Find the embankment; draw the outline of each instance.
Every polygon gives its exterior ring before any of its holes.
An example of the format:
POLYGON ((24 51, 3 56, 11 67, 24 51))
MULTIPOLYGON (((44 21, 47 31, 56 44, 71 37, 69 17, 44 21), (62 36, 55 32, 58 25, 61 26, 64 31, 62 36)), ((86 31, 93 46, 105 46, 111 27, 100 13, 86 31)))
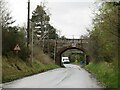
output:
POLYGON ((111 63, 103 62, 97 63, 91 62, 90 64, 84 67, 84 68, 93 74, 97 79, 98 80, 102 83, 101 84, 107 88, 118 88, 118 69, 114 67, 115 66, 111 63))
POLYGON ((55 65, 55 63, 46 55, 42 53, 42 54, 39 55, 40 58, 36 59, 37 58, 34 58, 32 63, 30 63, 29 59, 28 61, 24 61, 17 57, 8 57, 10 58, 3 57, 2 60, 2 81, 3 83, 15 80, 21 78, 26 77, 24 76, 29 76, 35 74, 43 72, 51 69, 57 68, 60 66, 55 65))

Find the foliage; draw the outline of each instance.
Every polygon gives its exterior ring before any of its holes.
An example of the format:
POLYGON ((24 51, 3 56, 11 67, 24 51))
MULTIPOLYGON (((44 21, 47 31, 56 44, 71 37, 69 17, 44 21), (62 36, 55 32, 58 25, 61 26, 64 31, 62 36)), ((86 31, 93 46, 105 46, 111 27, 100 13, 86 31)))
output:
MULTIPOLYGON (((10 14, 8 9, 6 7, 6 2, 2 0, 0 0, 0 23, 2 34, 2 38, 1 36, 2 40, 2 55, 7 57, 16 56, 14 49, 14 48, 18 43, 21 49, 21 52, 20 53, 22 57, 28 56, 29 55, 24 55, 25 52, 29 50, 26 49, 26 51, 21 48, 25 47, 24 48, 25 50, 26 46, 25 48, 26 40, 25 35, 25 29, 23 27, 13 26, 12 25, 15 21, 13 20, 10 14)), ((27 57, 23 59, 29 58, 27 57)))
POLYGON ((118 88, 118 72, 116 71, 111 63, 103 62, 97 63, 97 64, 93 62, 92 62, 84 68, 86 68, 86 69, 93 73, 94 76, 95 74, 95 76, 101 83, 104 87, 111 88, 118 88))
POLYGON ((2 55, 8 57, 10 57, 17 56, 15 51, 14 50, 15 47, 18 43, 19 47, 20 45, 21 51, 18 52, 18 56, 22 59, 24 60, 28 58, 29 58, 29 53, 30 55, 29 51, 30 52, 25 45, 26 45, 26 41, 24 29, 19 27, 14 27, 16 26, 12 27, 8 27, 4 29, 2 29, 2 55))
MULTIPOLYGON (((16 79, 21 78, 25 76, 31 75, 45 71, 51 69, 57 68, 58 66, 54 64, 54 63, 48 56, 43 53, 39 46, 35 46, 35 45, 32 47, 34 51, 33 52, 33 62, 31 63, 31 44, 29 48, 26 47, 26 30, 24 27, 14 26, 11 24, 14 23, 14 22, 10 14, 3 3, 4 3, 3 0, 0 0, 0 29, 2 32, 2 67, 3 71, 2 72, 2 81, 5 82, 11 81, 16 79), (14 50, 14 49, 17 44, 18 44, 21 50, 17 52, 15 51, 14 50), (2 25, 2 30, 1 28, 2 25)), ((35 30, 36 25, 40 26, 36 23, 39 23, 39 19, 41 23, 41 28, 43 24, 43 22, 45 27, 48 20, 49 22, 49 17, 43 9, 43 7, 39 6, 38 5, 37 11, 39 12, 34 12, 34 14, 32 18, 32 25, 33 25, 31 29, 30 28, 30 33, 32 32, 33 26, 35 30), (34 16, 38 13, 38 17, 34 16), (44 17, 44 18, 46 21, 43 20, 43 15, 44 17), (44 12, 44 16, 43 14, 44 12)), ((52 30, 52 32, 49 32, 50 34, 49 38, 52 39, 57 38, 56 29, 50 25, 49 26, 50 30, 52 30)), ((33 32, 35 33, 37 33, 33 35, 38 35, 38 32, 33 32)), ((43 28, 42 31, 43 32, 45 28, 43 28)), ((47 27, 48 29, 48 24, 47 27)))
POLYGON ((95 12, 95 18, 93 20, 93 27, 92 31, 89 32, 89 53, 96 62, 102 61, 103 60, 107 62, 112 62, 113 60, 113 58, 118 57, 118 51, 117 53, 118 45, 118 37, 119 39, 118 32, 118 10, 116 6, 114 6, 114 3, 110 2, 111 3, 107 2, 103 2, 99 8, 97 12, 96 14, 95 12))
POLYGON ((6 2, 4 0, 0 0, 0 26, 3 28, 7 27, 13 23, 15 22, 10 15, 10 13, 8 9, 6 7, 6 2))
POLYGON ((2 67, 3 69, 2 82, 9 82, 23 77, 28 76, 35 74, 40 73, 44 71, 50 70, 56 68, 60 67, 58 66, 53 63, 44 64, 40 62, 39 61, 34 59, 33 64, 32 62, 32 67, 30 66, 28 62, 25 62, 21 60, 22 59, 15 57, 17 58, 13 57, 15 58, 9 58, 9 59, 5 57, 3 57, 3 63, 2 67))
POLYGON ((49 39, 57 39, 58 37, 58 33, 57 35, 56 30, 53 26, 49 25, 48 29, 49 27, 49 33, 48 31, 49 35, 49 37, 48 35, 49 39))
POLYGON ((52 59, 49 58, 49 56, 45 55, 43 51, 38 47, 34 47, 33 50, 33 58, 44 64, 48 64, 52 63, 52 59))
POLYGON ((118 55, 119 51, 118 50, 119 46, 118 41, 120 38, 119 30, 120 32, 119 25, 120 21, 118 20, 120 16, 119 15, 119 11, 118 7, 120 7, 120 2, 107 2, 103 1, 102 3, 98 4, 100 5, 98 9, 95 12, 95 16, 93 20, 93 27, 91 31, 89 31, 88 44, 89 44, 88 49, 89 55, 93 58, 90 58, 94 61, 92 62, 88 65, 85 68, 95 75, 97 78, 105 87, 110 88, 117 88, 118 86, 118 59, 119 59, 118 55))
POLYGON ((25 61, 29 58, 30 58, 31 53, 30 49, 29 49, 25 46, 21 46, 21 50, 18 54, 18 55, 21 59, 25 61))
POLYGON ((44 11, 44 6, 40 5, 38 5, 36 9, 33 11, 32 16, 31 23, 32 21, 32 29, 33 27, 35 34, 36 32, 35 36, 36 35, 40 34, 42 38, 44 35, 45 33, 46 35, 47 26, 48 28, 49 20, 50 20, 49 15, 48 16, 45 10, 44 11))
POLYGON ((60 39, 65 40, 63 39, 68 39, 64 36, 61 36, 60 39))
POLYGON ((38 48, 38 45, 41 46, 41 47, 45 53, 51 54, 50 55, 52 58, 53 56, 54 49, 53 51, 54 48, 53 45, 51 45, 49 40, 51 39, 55 39, 58 38, 58 33, 57 35, 56 30, 52 25, 51 26, 49 22, 50 20, 50 16, 46 10, 45 9, 46 7, 44 6, 44 2, 43 4, 37 6, 35 10, 33 11, 31 21, 31 25, 33 32, 34 35, 33 36, 34 45, 35 47, 37 46, 38 48), (52 48, 50 48, 51 46, 52 48), (52 53, 51 51, 52 49, 52 53))
POLYGON ((49 39, 54 39, 58 37, 58 35, 56 33, 56 29, 52 26, 49 24, 50 18, 46 11, 45 10, 44 11, 45 7, 46 6, 38 5, 36 9, 33 11, 31 20, 32 24, 32 26, 31 24, 33 31, 34 29, 34 35, 36 38, 41 38, 41 39, 49 37, 49 39), (39 34, 39 37, 38 36, 39 34))

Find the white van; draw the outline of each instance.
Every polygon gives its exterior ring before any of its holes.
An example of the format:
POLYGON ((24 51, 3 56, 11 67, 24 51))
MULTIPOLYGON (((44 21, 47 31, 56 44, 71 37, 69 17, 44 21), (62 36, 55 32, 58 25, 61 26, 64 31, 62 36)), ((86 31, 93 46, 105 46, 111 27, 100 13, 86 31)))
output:
POLYGON ((66 64, 70 62, 68 57, 62 57, 62 63, 66 64))

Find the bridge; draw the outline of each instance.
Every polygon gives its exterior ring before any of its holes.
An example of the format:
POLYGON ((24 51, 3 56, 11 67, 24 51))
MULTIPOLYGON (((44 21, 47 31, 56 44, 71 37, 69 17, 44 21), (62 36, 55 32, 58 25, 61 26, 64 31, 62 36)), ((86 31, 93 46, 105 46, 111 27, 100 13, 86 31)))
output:
POLYGON ((61 66, 62 66, 61 59, 61 54, 70 49, 76 49, 84 52, 85 53, 86 53, 87 45, 88 42, 87 39, 62 39, 54 40, 56 39, 51 39, 50 38, 49 43, 55 44, 55 48, 56 46, 55 51, 55 63, 61 66))

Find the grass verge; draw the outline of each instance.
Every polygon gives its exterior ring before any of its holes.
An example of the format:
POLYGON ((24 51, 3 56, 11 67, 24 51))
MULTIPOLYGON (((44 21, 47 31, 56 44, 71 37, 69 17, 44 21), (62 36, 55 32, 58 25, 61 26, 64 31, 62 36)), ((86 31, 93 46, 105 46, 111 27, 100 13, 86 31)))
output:
POLYGON ((3 73, 2 77, 2 81, 3 83, 12 81, 23 77, 28 76, 39 73, 49 70, 54 69, 60 67, 56 65, 54 63, 50 63, 44 64, 41 62, 37 60, 33 60, 33 62, 31 66, 29 63, 22 60, 18 58, 9 58, 9 59, 4 57, 2 60, 2 75, 3 73))
POLYGON ((107 88, 118 88, 118 73, 117 69, 114 68, 112 64, 105 62, 95 63, 91 62, 90 64, 84 67, 84 68, 90 72, 94 75, 95 75, 95 76, 97 79, 98 80, 102 83, 101 84, 107 88))

